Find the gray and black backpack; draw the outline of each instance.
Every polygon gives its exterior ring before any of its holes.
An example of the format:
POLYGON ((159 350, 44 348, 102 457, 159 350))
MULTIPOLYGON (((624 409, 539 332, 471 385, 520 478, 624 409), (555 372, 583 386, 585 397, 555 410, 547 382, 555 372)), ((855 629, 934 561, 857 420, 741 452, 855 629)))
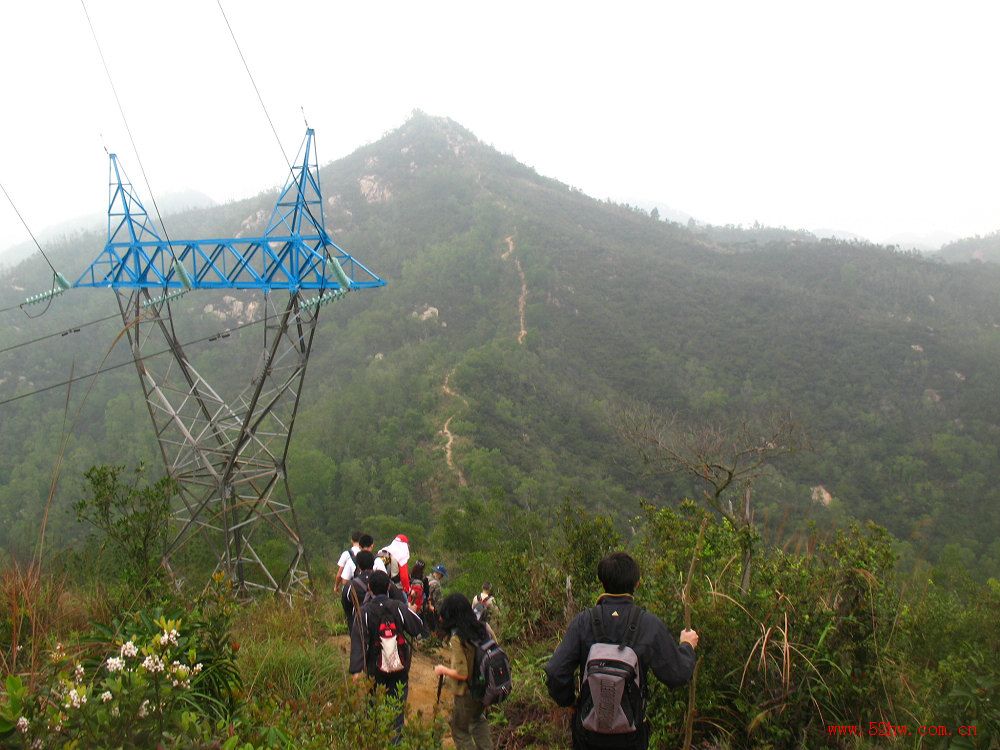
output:
POLYGON ((471 666, 469 688, 472 695, 481 701, 485 708, 507 699, 512 691, 512 679, 511 664, 508 656, 493 638, 487 638, 482 641, 474 643, 475 651, 474 662, 471 666))
POLYGON ((602 618, 602 606, 596 606, 590 612, 595 641, 589 650, 582 674, 578 715, 582 728, 595 735, 620 735, 636 732, 642 726, 644 719, 644 700, 639 659, 633 647, 637 637, 642 609, 633 604, 629 612, 624 635, 620 643, 608 642, 602 618))

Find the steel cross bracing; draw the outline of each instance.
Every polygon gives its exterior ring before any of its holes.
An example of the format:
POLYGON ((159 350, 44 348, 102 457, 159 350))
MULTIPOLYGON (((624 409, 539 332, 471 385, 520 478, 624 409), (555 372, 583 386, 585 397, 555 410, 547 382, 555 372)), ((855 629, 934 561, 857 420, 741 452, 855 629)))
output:
MULTIPOLYGON (((322 198, 313 146, 313 130, 308 130, 301 157, 278 200, 264 237, 250 240, 162 241, 113 157, 108 241, 104 252, 83 277, 102 275, 95 285, 115 287, 127 337, 167 471, 177 481, 180 497, 175 516, 177 526, 162 561, 179 583, 188 564, 209 564, 227 573, 241 596, 263 590, 289 595, 309 593, 309 567, 296 521, 285 463, 321 305, 353 289, 385 285, 383 281, 330 241, 322 224, 322 198), (156 297, 174 282, 198 288, 198 265, 178 270, 185 263, 183 251, 167 262, 171 249, 188 248, 189 255, 206 242, 228 251, 249 242, 255 259, 265 255, 284 265, 286 276, 304 282, 296 286, 245 287, 238 280, 241 270, 228 288, 264 288, 263 299, 251 303, 265 317, 263 343, 247 384, 234 400, 225 400, 190 362, 175 332, 170 300, 185 290, 156 297), (151 346, 160 350, 165 340, 172 357, 143 358, 151 346), (303 300, 301 289, 319 289, 320 295, 303 300), (288 296, 276 301, 275 288, 288 288, 288 296), (359 282, 351 272, 363 273, 359 282)), ((273 269, 260 277, 277 277, 273 269)))

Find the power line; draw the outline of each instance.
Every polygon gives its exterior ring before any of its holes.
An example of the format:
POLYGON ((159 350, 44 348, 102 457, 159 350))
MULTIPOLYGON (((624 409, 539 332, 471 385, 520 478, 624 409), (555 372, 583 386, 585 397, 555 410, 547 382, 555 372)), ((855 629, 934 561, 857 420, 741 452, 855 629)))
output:
POLYGON ((283 157, 290 171, 292 170, 291 164, 284 150, 277 132, 260 92, 243 53, 221 3, 221 0, 216 0, 221 13, 251 82, 264 113, 273 133, 283 157))
POLYGON ((4 348, 0 348, 0 354, 37 343, 52 338, 61 337, 78 332, 83 328, 120 317, 120 314, 116 313, 111 315, 87 322, 76 324, 64 330, 43 335, 36 338, 8 346, 4 348))
MULTIPOLYGON (((220 0, 216 0, 218 6, 246 71, 274 136, 293 180, 295 179, 294 169, 282 145, 274 124, 247 62, 220 0)), ((314 224, 319 228, 325 230, 324 226, 316 219, 308 205, 304 203, 305 210, 314 224)), ((329 252, 324 242, 323 248, 325 254, 329 256, 329 252)), ((317 152, 316 162, 318 169, 319 161, 317 152)), ((304 107, 302 108, 304 121, 305 119, 304 107)), ((306 121, 307 129, 309 123, 306 121)))
POLYGON ((80 0, 103 66, 136 157, 148 191, 154 207, 159 224, 165 235, 167 247, 173 259, 177 260, 173 250, 168 231, 162 219, 155 196, 137 148, 136 143, 129 125, 98 38, 84 0, 80 0))
MULTIPOLYGON (((25 393, 0 401, 0 406, 41 393, 68 385, 75 382, 97 376, 99 374, 135 364, 135 358, 104 368, 51 385, 25 393)), ((265 322, 268 318, 264 317, 237 326, 233 328, 223 330, 211 335, 191 340, 179 345, 183 348, 199 343, 225 338, 231 334, 246 328, 265 322)), ((166 348, 150 354, 144 354, 138 358, 142 360, 174 352, 173 348, 166 348)))
POLYGON ((33 233, 14 203, 12 199, 1 182, 0 187, 5 196, 34 243, 54 274, 58 273, 55 268, 44 251, 33 233))

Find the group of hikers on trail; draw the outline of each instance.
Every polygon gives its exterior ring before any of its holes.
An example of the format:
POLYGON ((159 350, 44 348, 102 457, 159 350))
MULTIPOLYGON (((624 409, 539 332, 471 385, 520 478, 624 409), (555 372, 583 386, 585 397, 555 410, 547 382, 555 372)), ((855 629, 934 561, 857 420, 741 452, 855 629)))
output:
MULTIPOLYGON (((438 698, 445 680, 454 698, 450 724, 456 750, 485 750, 493 748, 487 709, 505 699, 512 690, 511 664, 488 622, 500 611, 489 583, 471 600, 459 592, 443 596, 442 581, 448 575, 444 565, 435 565, 427 578, 422 560, 409 569, 409 539, 401 534, 376 553, 372 536, 358 532, 352 535, 352 547, 341 556, 336 584, 351 632, 350 672, 355 680, 371 677, 374 687, 399 700, 394 725, 396 744, 401 739, 414 641, 435 634, 446 642, 450 664, 436 664, 434 674, 439 677, 438 698)), ((676 642, 661 619, 637 606, 633 597, 640 580, 640 565, 626 552, 614 552, 602 559, 595 572, 604 589, 595 606, 576 615, 545 668, 548 693, 559 706, 572 708, 572 747, 578 750, 613 748, 643 750, 649 746, 650 727, 645 715, 649 671, 669 687, 683 686, 692 678, 699 636, 693 629, 682 630, 676 642)))

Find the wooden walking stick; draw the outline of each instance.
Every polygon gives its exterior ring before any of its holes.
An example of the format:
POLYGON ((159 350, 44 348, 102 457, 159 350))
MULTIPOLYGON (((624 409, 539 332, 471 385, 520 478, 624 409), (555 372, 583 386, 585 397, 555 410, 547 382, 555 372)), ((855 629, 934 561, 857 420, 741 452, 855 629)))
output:
MULTIPOLYGON (((699 560, 705 532, 710 518, 706 515, 702 520, 682 594, 682 602, 684 610, 684 623, 685 629, 691 629, 691 609, 690 592, 695 571, 699 560)), ((689 687, 688 706, 685 719, 683 750, 690 750, 692 742, 694 720, 696 709, 696 684, 701 658, 696 656, 696 661, 689 687)))

